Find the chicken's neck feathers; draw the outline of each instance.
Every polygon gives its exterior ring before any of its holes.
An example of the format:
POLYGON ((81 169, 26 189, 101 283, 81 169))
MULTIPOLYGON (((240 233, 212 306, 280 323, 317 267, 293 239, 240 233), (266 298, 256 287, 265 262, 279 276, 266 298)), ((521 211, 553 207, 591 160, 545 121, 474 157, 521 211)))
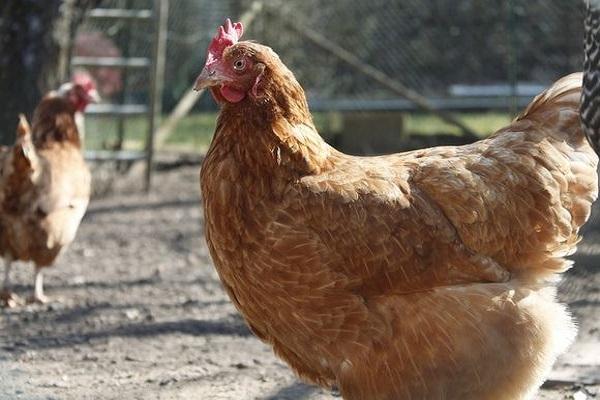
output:
POLYGON ((332 163, 331 157, 335 152, 322 138, 317 132, 310 114, 303 89, 288 70, 281 76, 275 74, 269 79, 262 96, 258 99, 248 98, 240 104, 225 104, 218 119, 216 134, 211 148, 224 150, 233 154, 237 161, 249 169, 258 168, 261 174, 286 173, 295 179, 301 176, 320 173, 331 167, 332 163))
POLYGON ((33 140, 36 148, 45 148, 53 146, 55 144, 69 144, 79 148, 81 147, 81 141, 74 117, 75 110, 69 101, 60 96, 48 95, 39 104, 34 113, 32 130, 33 134, 33 140))

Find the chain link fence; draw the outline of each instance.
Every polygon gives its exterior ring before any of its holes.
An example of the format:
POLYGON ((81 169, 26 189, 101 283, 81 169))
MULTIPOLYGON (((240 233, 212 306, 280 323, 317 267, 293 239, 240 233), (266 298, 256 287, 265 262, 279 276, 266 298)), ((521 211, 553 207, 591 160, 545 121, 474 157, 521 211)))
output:
POLYGON ((341 61, 324 54, 289 28, 289 20, 320 33, 343 48, 349 50, 361 59, 411 88, 429 97, 449 95, 449 88, 455 84, 486 84, 509 83, 513 80, 546 84, 564 74, 581 69, 582 57, 583 17, 582 2, 560 0, 546 1, 436 0, 391 2, 384 0, 322 2, 314 1, 287 1, 281 8, 268 7, 271 11, 254 26, 249 28, 249 36, 270 44, 293 69, 315 97, 331 99, 342 97, 357 98, 389 98, 390 94, 351 69, 341 61))
MULTIPOLYGON (((419 111, 416 107, 307 37, 305 32, 313 32, 399 83, 429 99, 435 106, 457 112, 501 109, 508 114, 524 104, 537 92, 561 76, 582 69, 583 2, 568 0, 511 0, 500 2, 489 0, 343 0, 332 2, 317 0, 266 1, 261 2, 263 8, 246 28, 245 37, 271 46, 295 74, 307 92, 314 111, 330 113, 345 111, 360 113, 393 111, 402 112, 419 111)), ((205 59, 205 50, 217 27, 227 16, 235 20, 254 4, 255 0, 170 0, 167 57, 162 111, 169 113, 199 74, 205 59)), ((126 21, 105 21, 89 20, 79 29, 75 54, 148 56, 152 54, 152 25, 126 21)), ((95 71, 105 98, 138 102, 146 100, 148 73, 142 70, 121 71, 107 68, 95 71)), ((135 8, 152 8, 152 0, 104 0, 100 7, 135 8)), ((214 112, 217 108, 206 94, 198 102, 193 112, 214 112)), ((111 134, 104 133, 94 146, 109 146, 111 134)), ((188 126, 184 120, 175 132, 188 126)), ((111 132, 105 124, 95 126, 111 132)), ((137 129, 133 120, 130 127, 137 129)))

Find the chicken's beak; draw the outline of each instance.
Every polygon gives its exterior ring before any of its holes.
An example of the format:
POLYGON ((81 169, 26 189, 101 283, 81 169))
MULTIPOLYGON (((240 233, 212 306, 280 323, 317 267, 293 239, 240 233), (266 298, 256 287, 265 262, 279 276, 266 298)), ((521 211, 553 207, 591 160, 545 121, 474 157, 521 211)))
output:
POLYGON ((217 68, 205 66, 200 74, 196 80, 193 88, 195 91, 199 91, 205 89, 209 87, 216 86, 222 83, 224 79, 224 77, 217 68))
POLYGON ((101 99, 101 98, 97 90, 96 89, 92 89, 87 93, 88 97, 88 101, 89 103, 93 103, 95 104, 100 103, 101 99))

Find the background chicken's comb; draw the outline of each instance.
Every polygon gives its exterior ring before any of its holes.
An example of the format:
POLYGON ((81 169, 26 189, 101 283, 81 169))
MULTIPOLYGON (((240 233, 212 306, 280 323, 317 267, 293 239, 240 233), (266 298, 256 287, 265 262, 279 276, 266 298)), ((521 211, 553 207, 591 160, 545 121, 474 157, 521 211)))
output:
POLYGON ((96 88, 96 85, 93 78, 86 72, 82 72, 80 71, 74 73, 72 79, 72 83, 82 86, 85 90, 91 90, 96 88))
POLYGON ((228 17, 223 25, 219 27, 215 36, 210 43, 208 50, 208 60, 207 64, 219 58, 222 54, 225 48, 237 43, 243 34, 243 26, 241 22, 232 23, 228 17))

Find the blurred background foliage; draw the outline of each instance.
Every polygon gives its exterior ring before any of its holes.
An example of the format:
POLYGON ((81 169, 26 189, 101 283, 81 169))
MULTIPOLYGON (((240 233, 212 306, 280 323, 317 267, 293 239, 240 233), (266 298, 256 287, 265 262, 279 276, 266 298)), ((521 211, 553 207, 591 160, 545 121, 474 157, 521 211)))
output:
POLYGON ((66 45, 75 34, 76 28, 81 24, 86 10, 99 4, 101 0, 2 0, 0 4, 0 103, 0 125, 2 129, 1 144, 11 144, 18 113, 31 113, 43 94, 65 80, 68 74, 67 65, 70 54, 63 53, 63 48, 68 52, 70 46, 66 45))
MULTIPOLYGON (((398 99, 398 95, 376 83, 330 53, 324 51, 289 26, 291 22, 318 33, 390 77, 430 99, 441 100, 456 97, 457 90, 473 91, 477 87, 484 91, 483 97, 503 97, 502 101, 487 105, 474 98, 473 107, 449 108, 482 136, 508 121, 515 110, 510 98, 521 86, 531 89, 524 94, 528 101, 532 93, 563 75, 582 69, 583 2, 570 0, 509 0, 501 2, 490 0, 342 0, 325 2, 321 0, 265 0, 263 9, 246 28, 245 37, 271 46, 294 73, 305 88, 321 129, 328 138, 332 138, 345 129, 344 116, 349 112, 367 115, 373 112, 396 112, 399 135, 438 133, 456 135, 458 130, 412 108, 385 103, 375 105, 374 101, 398 99)), ((169 9, 166 70, 164 79, 163 112, 170 113, 204 66, 206 48, 217 27, 227 16, 237 20, 255 0, 171 0, 169 9)), ((129 21, 83 19, 73 40, 73 54, 91 56, 152 56, 153 26, 129 21)), ((122 71, 109 68, 97 68, 94 72, 105 101, 116 101, 125 89, 124 102, 142 103, 148 100, 148 72, 143 70, 128 71, 125 83, 122 71)), ((28 57, 44 60, 44 55, 33 50, 48 37, 32 34, 20 37, 25 50, 16 52, 29 63, 17 79, 6 74, 6 67, 15 56, 5 49, 0 54, 0 87, 5 96, 13 95, 25 80, 42 92, 53 79, 32 79, 39 73, 28 57)), ((21 35, 43 25, 33 24, 36 7, 56 16, 60 0, 5 0, 0 7, 0 38, 5 39, 11 29, 21 35), (30 7, 22 22, 6 18, 9 3, 30 7), (29 24, 29 30, 22 30, 22 24, 29 24)), ((213 128, 212 117, 190 117, 195 119, 182 122, 167 143, 193 146, 205 149, 213 128)), ((143 9, 152 7, 153 0, 63 0, 74 4, 81 12, 90 7, 143 9)), ((92 148, 110 147, 113 122, 104 118, 90 118, 88 141, 92 148)), ((134 118, 127 122, 129 146, 140 146, 137 137, 143 137, 143 120, 134 118)), ((197 103, 192 112, 215 113, 216 105, 206 94, 197 103)), ((31 112, 37 96, 32 96, 27 102, 18 102, 19 111, 31 112)), ((5 113, 13 119, 17 110, 12 108, 5 113)))

